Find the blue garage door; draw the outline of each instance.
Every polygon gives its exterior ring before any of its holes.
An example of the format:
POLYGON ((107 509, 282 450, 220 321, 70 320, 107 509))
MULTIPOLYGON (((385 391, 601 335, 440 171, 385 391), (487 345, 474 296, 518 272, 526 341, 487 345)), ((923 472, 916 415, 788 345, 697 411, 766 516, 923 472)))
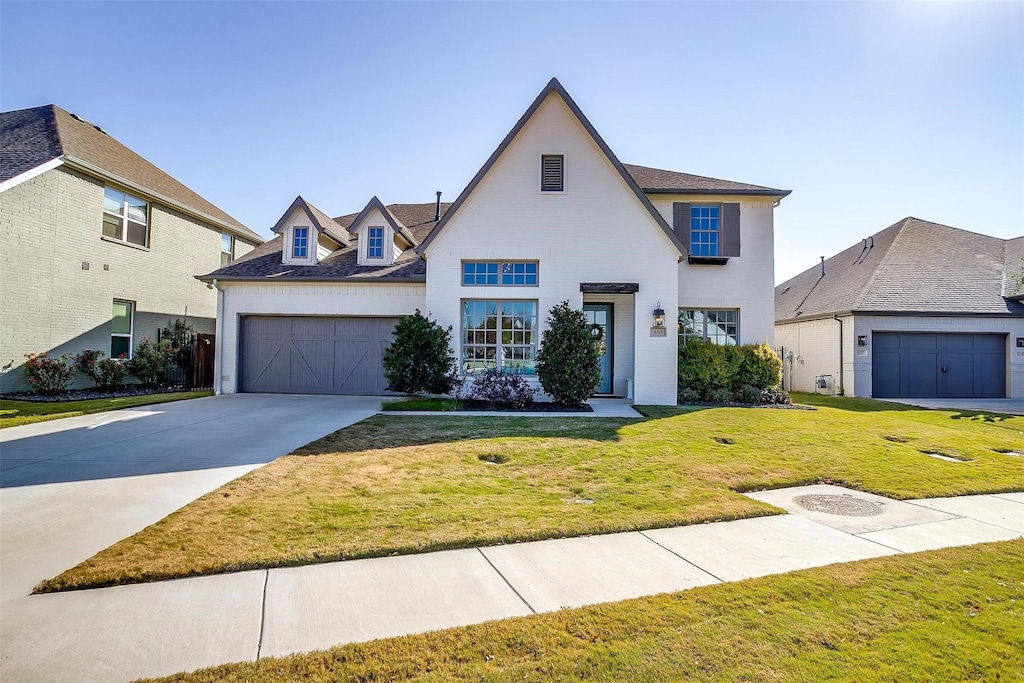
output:
POLYGON ((874 332, 873 337, 872 366, 872 396, 878 398, 1005 398, 1006 365, 1005 360, 1006 335, 988 334, 974 335, 964 334, 884 333, 874 332))

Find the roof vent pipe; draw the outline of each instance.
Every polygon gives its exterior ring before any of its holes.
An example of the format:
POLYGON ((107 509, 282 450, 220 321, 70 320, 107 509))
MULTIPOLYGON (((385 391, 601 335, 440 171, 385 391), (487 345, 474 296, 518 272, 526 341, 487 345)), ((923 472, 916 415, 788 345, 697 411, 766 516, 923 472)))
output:
POLYGON ((826 273, 825 268, 825 257, 821 255, 821 273, 820 277, 824 277, 826 273))
POLYGON ((872 236, 868 238, 870 241, 869 247, 872 248, 874 247, 874 240, 873 236, 872 236))
POLYGON ((866 250, 868 247, 867 245, 868 241, 865 237, 862 242, 862 251, 866 250))
POLYGON ((440 221, 440 210, 442 191, 436 191, 436 206, 434 222, 440 221))

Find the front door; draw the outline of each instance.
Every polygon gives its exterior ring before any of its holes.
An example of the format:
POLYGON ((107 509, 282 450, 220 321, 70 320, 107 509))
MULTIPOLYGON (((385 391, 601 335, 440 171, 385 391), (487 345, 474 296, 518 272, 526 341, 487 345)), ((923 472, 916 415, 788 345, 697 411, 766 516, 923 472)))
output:
POLYGON ((613 333, 612 314, 613 308, 611 304, 584 304, 583 309, 594 336, 596 346, 599 352, 599 359, 601 371, 601 381, 598 388, 598 394, 612 394, 612 337, 613 333))

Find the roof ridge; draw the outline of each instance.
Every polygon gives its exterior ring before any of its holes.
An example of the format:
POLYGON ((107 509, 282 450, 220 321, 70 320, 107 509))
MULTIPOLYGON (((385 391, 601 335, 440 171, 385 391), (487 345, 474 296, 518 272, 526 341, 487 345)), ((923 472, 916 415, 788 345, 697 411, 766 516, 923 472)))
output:
POLYGON ((56 115, 56 110, 61 108, 57 105, 52 103, 46 106, 54 132, 56 138, 58 157, 64 156, 64 142, 58 118, 56 115))

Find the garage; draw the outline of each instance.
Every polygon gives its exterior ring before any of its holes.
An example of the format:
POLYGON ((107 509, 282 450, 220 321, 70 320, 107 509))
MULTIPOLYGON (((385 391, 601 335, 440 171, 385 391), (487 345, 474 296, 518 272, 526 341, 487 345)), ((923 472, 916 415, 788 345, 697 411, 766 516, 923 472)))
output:
POLYGON ((358 317, 293 317, 247 316, 241 319, 239 359, 240 390, 248 392, 356 395, 379 395, 388 393, 383 372, 382 360, 398 318, 358 317))
POLYGON ((1006 336, 999 334, 908 333, 874 332, 872 359, 872 395, 877 398, 1006 398, 1006 336))

